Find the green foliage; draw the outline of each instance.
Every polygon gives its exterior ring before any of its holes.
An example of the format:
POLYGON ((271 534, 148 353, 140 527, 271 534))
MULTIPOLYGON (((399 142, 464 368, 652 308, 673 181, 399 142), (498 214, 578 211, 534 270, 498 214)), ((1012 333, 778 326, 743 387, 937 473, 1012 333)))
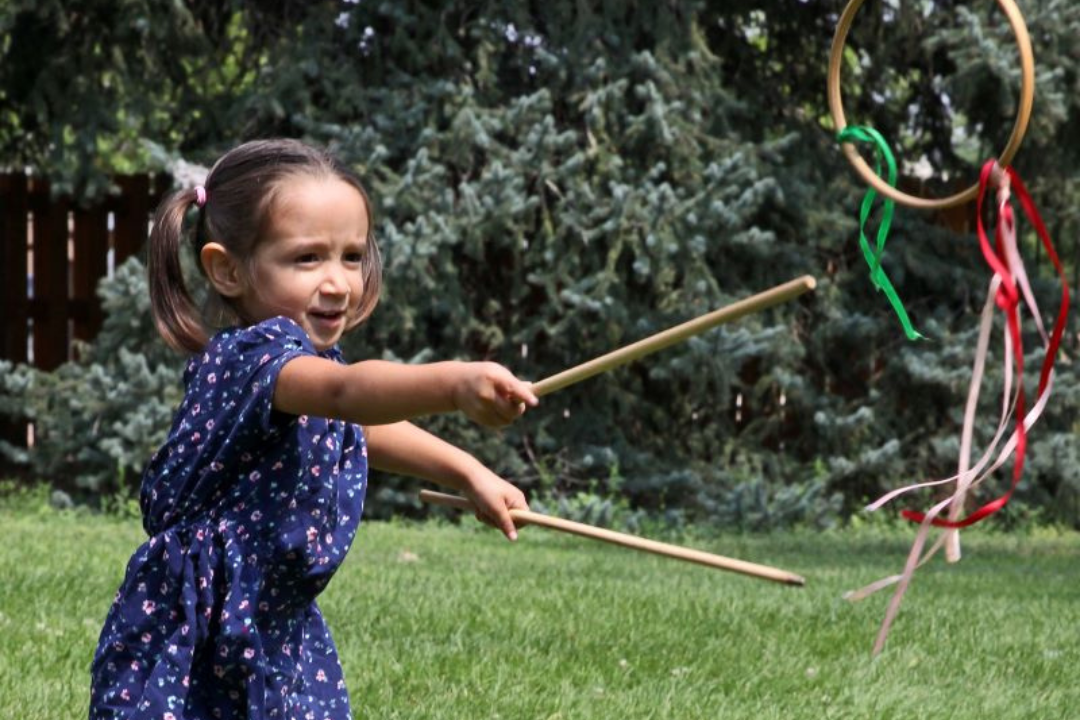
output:
POLYGON ((130 493, 132 482, 124 482, 125 475, 136 479, 152 453, 164 439, 183 391, 180 382, 181 364, 154 335, 147 299, 145 273, 137 258, 122 265, 113 277, 102 282, 99 291, 107 317, 99 337, 74 360, 49 373, 28 366, 0 367, 0 411, 28 418, 35 425, 35 446, 31 452, 4 444, 0 449, 9 459, 27 464, 33 476, 50 479, 59 487, 84 498, 89 494, 105 500, 113 493, 130 493))
POLYGON ((295 1, 261 4, 232 0, 226 3, 193 4, 162 0, 79 0, 75 2, 15 0, 0 5, 0 162, 9 168, 33 167, 49 175, 56 193, 74 192, 81 197, 101 197, 109 188, 109 174, 150 169, 155 146, 202 155, 235 132, 260 134, 281 111, 278 99, 262 96, 259 76, 277 46, 309 4, 295 1))
MULTIPOLYGON (((837 6, 822 2, 623 4, 603 2, 283 3, 270 10, 237 1, 215 9, 112 0, 99 6, 153 19, 142 36, 123 23, 106 24, 101 45, 128 49, 103 60, 77 42, 39 66, 40 89, 6 90, 18 121, 63 129, 58 137, 108 136, 109 151, 69 152, 73 145, 35 135, 19 159, 79 183, 105 167, 176 156, 207 163, 222 149, 250 136, 288 134, 327 144, 361 170, 375 201, 375 224, 386 259, 386 295, 371 321, 344 343, 348 358, 494 358, 526 378, 542 378, 673 324, 807 272, 820 280, 814 296, 744 320, 553 395, 511 429, 495 435, 451 416, 424 420, 426 426, 470 451, 545 502, 564 502, 569 513, 588 513, 594 496, 679 521, 754 529, 800 523, 824 526, 898 483, 953 473, 978 311, 988 274, 972 238, 945 226, 956 217, 898 210, 885 262, 926 342, 906 343, 883 298, 872 290, 854 237, 861 187, 836 147, 824 95, 824 72, 837 6), (47 87, 82 63, 117 80, 99 101, 73 91, 71 102, 98 102, 85 129, 47 87), (124 145, 119 127, 142 143, 124 145), (168 73, 153 64, 168 56, 168 73)), ((862 8, 849 38, 842 86, 848 120, 878 128, 898 151, 905 187, 925 195, 953 193, 1004 140, 1014 116, 1018 75, 1010 30, 994 3, 915 2, 862 8), (914 171, 922 159, 935 170, 926 180, 914 171)), ((82 359, 47 379, 22 368, 3 375, 9 406, 30 408, 57 451, 28 459, 40 472, 103 488, 121 467, 132 482, 176 398, 179 363, 153 339, 134 272, 105 291, 115 293, 114 324, 82 359)), ((1080 236, 1075 78, 1080 12, 1062 0, 1038 0, 1023 8, 1039 47, 1038 100, 1032 127, 1017 161, 1058 240, 1080 236)), ((1012 504, 1015 514, 1080 525, 1075 440, 1080 393, 1074 364, 1061 364, 1046 415, 1031 433, 1028 468, 1012 504)), ((37 25, 44 38, 63 38, 78 4, 12 4, 0 10, 4 27, 37 25)), ((411 483, 377 477, 370 511, 420 513, 411 483)), ((1060 291, 1024 225, 1023 248, 1045 311, 1060 291)), ((0 142, 11 148, 30 126, 0 123, 0 142)), ((979 417, 997 417, 992 372, 979 417)), ((983 494, 988 497, 1008 487, 1004 469, 983 494)), ((1077 355, 1075 312, 1064 353, 1077 355)), ((1076 245, 1064 244, 1071 273, 1077 273, 1076 245)))

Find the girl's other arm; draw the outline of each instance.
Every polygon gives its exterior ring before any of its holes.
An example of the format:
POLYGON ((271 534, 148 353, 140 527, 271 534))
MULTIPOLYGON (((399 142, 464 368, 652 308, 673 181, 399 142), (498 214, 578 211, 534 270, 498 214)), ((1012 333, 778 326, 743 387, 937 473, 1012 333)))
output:
POLYGON ((316 356, 301 356, 288 361, 281 370, 276 381, 273 404, 276 409, 293 414, 334 418, 366 425, 389 424, 425 415, 460 410, 473 421, 492 427, 505 426, 521 415, 527 407, 539 403, 529 384, 518 379, 506 368, 492 362, 443 362, 420 365, 412 365, 376 360, 344 365, 316 356))
POLYGON ((522 492, 513 485, 498 477, 471 455, 408 422, 401 422, 392 424, 364 427, 370 466, 380 470, 425 479, 464 493, 477 508, 476 518, 500 530, 511 540, 516 539, 515 525, 507 510, 514 508, 528 510, 528 505, 522 492))

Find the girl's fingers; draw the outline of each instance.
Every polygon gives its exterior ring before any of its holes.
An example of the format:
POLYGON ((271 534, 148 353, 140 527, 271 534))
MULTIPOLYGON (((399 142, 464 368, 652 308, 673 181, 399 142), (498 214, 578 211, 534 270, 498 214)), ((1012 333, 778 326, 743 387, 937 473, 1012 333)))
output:
POLYGON ((503 427, 510 424, 524 413, 525 407, 523 403, 514 397, 503 394, 496 397, 491 400, 492 411, 486 415, 487 424, 497 427, 503 427))
POLYGON ((504 425, 508 424, 514 420, 518 415, 516 405, 509 399, 505 397, 498 397, 494 403, 494 409, 495 417, 504 425))
POLYGON ((510 395, 519 402, 523 403, 529 407, 536 407, 539 403, 539 397, 533 392, 531 383, 519 380, 515 378, 513 385, 510 389, 510 395))
POLYGON ((508 372, 508 377, 500 389, 500 394, 509 398, 517 403, 523 403, 528 407, 535 407, 539 404, 539 399, 533 391, 531 383, 520 380, 508 372))
POLYGON ((483 384, 474 386, 467 401, 458 406, 473 420, 485 426, 497 428, 507 426, 523 414, 528 408, 537 406, 539 402, 537 395, 533 392, 531 383, 520 380, 504 367, 489 363, 484 365, 488 370, 483 384))
POLYGON ((508 511, 502 509, 499 513, 499 517, 496 522, 496 527, 511 541, 515 541, 517 537, 516 527, 508 511))
POLYGON ((510 541, 517 540, 517 529, 510 513, 512 509, 528 509, 528 503, 523 493, 517 488, 487 471, 473 479, 466 493, 475 508, 475 515, 478 520, 501 531, 510 541))
POLYGON ((513 385, 505 390, 496 401, 498 414, 508 423, 512 422, 525 413, 528 408, 537 406, 539 400, 531 390, 529 384, 518 381, 513 385))
POLYGON ((523 493, 517 491, 507 499, 506 504, 508 510, 524 510, 528 512, 529 508, 528 502, 523 493))
POLYGON ((515 393, 517 397, 529 407, 536 407, 539 403, 539 398, 533 391, 531 387, 531 383, 519 383, 520 387, 519 391, 515 393))
POLYGON ((517 397, 511 395, 503 398, 500 404, 500 412, 508 421, 512 421, 523 415, 527 407, 526 402, 517 397))
POLYGON ((504 512, 500 513, 500 517, 494 519, 477 511, 475 514, 476 519, 485 524, 502 532, 509 540, 513 541, 517 539, 516 527, 508 512, 504 512))

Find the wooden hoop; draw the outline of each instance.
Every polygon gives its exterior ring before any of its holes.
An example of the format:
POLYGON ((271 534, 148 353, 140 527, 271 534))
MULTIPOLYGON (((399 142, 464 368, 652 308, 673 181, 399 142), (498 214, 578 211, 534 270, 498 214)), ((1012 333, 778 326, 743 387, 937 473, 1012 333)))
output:
MULTIPOLYGON (((1030 38, 1025 22, 1014 0, 996 0, 1007 16, 1014 33, 1021 60, 1021 92, 1016 121, 1006 146, 998 159, 1000 166, 1008 166, 1022 142, 1031 114, 1034 96, 1034 61, 1030 38)), ((852 143, 842 143, 843 152, 861 177, 881 194, 907 206, 922 209, 943 209, 975 200, 978 192, 978 184, 949 197, 933 199, 914 196, 893 188, 880 178, 862 158, 852 143)), ((831 49, 827 83, 828 104, 838 133, 848 126, 843 109, 840 86, 840 71, 846 39, 855 15, 865 0, 849 0, 839 20, 831 49)))

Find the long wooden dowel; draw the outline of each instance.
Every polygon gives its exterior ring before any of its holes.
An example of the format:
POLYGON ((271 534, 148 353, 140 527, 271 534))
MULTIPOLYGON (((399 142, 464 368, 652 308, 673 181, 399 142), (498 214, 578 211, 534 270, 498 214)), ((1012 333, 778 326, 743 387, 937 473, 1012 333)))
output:
MULTIPOLYGON (((511 509, 510 514, 516 526, 533 524, 638 550, 791 585, 804 586, 805 579, 795 574, 771 567, 651 540, 525 510, 511 509)), ((426 490, 421 490, 420 499, 425 502, 472 511, 476 510, 469 500, 463 497, 426 490)))
POLYGON ((545 395, 665 348, 706 331, 718 325, 736 320, 744 316, 790 300, 816 287, 816 281, 812 276, 806 275, 683 323, 549 377, 533 384, 532 389, 537 396, 545 395))

